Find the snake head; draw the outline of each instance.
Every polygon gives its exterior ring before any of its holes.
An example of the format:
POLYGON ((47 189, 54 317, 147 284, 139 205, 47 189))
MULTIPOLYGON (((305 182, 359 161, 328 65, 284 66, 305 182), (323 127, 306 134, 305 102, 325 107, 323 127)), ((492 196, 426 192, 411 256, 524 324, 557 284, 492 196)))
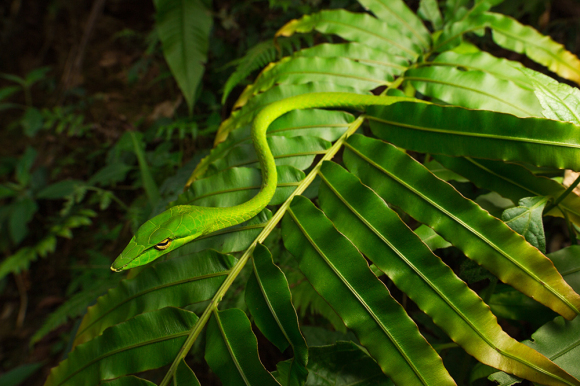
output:
POLYGON ((203 219, 196 219, 195 214, 195 210, 190 206, 175 206, 149 220, 141 226, 120 255, 116 258, 111 267, 111 270, 118 272, 144 265, 204 234, 205 226, 202 225, 205 221, 195 221, 203 219))

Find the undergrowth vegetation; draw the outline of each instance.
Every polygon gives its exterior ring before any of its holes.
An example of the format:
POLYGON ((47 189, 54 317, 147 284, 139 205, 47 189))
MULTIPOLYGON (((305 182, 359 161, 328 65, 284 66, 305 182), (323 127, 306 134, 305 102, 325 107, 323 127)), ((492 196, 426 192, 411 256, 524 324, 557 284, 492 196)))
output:
MULTIPOLYGON (((243 32, 237 22, 255 11, 258 3, 154 0, 155 30, 146 33, 123 29, 112 38, 120 47, 139 46, 141 51, 121 71, 125 84, 150 98, 163 95, 148 112, 116 117, 112 124, 94 112, 119 96, 101 91, 89 95, 74 76, 63 92, 51 67, 40 67, 21 76, 3 74, 0 109, 8 115, 6 130, 27 138, 0 160, 0 244, 5 255, 0 264, 0 291, 19 295, 12 317, 16 331, 26 325, 28 279, 39 268, 58 260, 62 296, 67 298, 28 335, 30 351, 52 338, 52 368, 45 385, 193 385, 197 384, 252 385, 361 385, 512 384, 526 380, 549 385, 580 385, 580 247, 576 246, 580 223, 580 199, 573 190, 579 182, 580 161, 580 60, 564 46, 517 20, 546 22, 550 9, 542 2, 401 0, 315 1, 270 0, 269 5, 278 15, 258 28, 247 23, 243 43, 233 50, 226 34, 243 32), (167 208, 184 204, 227 207, 245 202, 259 191, 262 179, 250 135, 251 123, 261 108, 278 100, 321 92, 338 92, 392 97, 392 105, 328 110, 310 109, 292 111, 277 119, 268 130, 268 141, 276 159, 279 186, 269 206, 249 221, 199 238, 147 266, 131 270, 127 277, 109 272, 109 264, 140 224, 167 208)), ((17 385, 44 365, 39 361, 21 365, 5 360, 0 383, 17 385)), ((102 68, 115 67, 125 59, 117 53, 100 59, 102 68)))

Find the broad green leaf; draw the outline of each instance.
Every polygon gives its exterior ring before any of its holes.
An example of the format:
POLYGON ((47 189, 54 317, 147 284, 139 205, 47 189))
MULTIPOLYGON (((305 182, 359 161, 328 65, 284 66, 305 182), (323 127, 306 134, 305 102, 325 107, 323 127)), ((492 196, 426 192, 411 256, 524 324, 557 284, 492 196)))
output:
MULTIPOLYGON (((195 181, 185 193, 177 200, 176 204, 189 204, 198 206, 217 207, 225 207, 237 205, 247 201, 256 195, 260 189, 262 182, 261 171, 256 168, 237 167, 228 169, 209 177, 195 181)), ((272 205, 278 205, 285 201, 296 188, 304 177, 304 172, 292 166, 283 165, 277 167, 278 177, 278 187, 270 203, 272 205)))
POLYGON ((156 386, 154 383, 144 379, 133 376, 125 376, 109 381, 102 382, 100 385, 105 386, 156 386))
POLYGON ((534 91, 533 82, 520 70, 526 68, 520 63, 502 58, 498 58, 484 51, 468 52, 462 53, 457 50, 444 52, 436 57, 429 65, 434 66, 449 66, 472 71, 479 71, 493 75, 495 78, 513 82, 520 88, 530 91, 534 91))
POLYGON ((540 250, 542 253, 546 253, 546 243, 542 220, 544 208, 550 197, 528 197, 520 200, 517 207, 506 209, 502 215, 502 219, 511 229, 524 236, 529 243, 540 250))
POLYGON ((522 24, 510 17, 502 14, 487 12, 488 24, 492 31, 492 36, 495 43, 502 47, 525 55, 536 62, 545 66, 550 70, 562 77, 573 81, 580 84, 580 59, 569 51, 567 51, 563 45, 556 42, 548 36, 543 35, 533 28, 522 24))
POLYGON ((353 175, 334 163, 325 162, 321 170, 322 183, 319 193, 320 206, 340 232, 350 239, 364 255, 389 277, 398 288, 405 293, 454 341, 481 362, 542 383, 553 383, 565 379, 574 381, 547 359, 509 337, 501 328, 485 303, 409 229, 386 203, 370 189, 366 187, 353 175))
POLYGON ((393 146, 377 140, 355 135, 346 142, 344 160, 349 169, 388 203, 398 206, 415 219, 430 226, 444 238, 463 251, 466 256, 482 265, 504 282, 509 284, 569 319, 574 318, 580 311, 580 298, 563 279, 548 259, 502 222, 490 215, 473 202, 464 198, 450 185, 434 176, 420 164, 393 146))
POLYGON ((406 149, 434 154, 443 154, 453 156, 467 156, 508 161, 524 161, 535 165, 580 170, 580 128, 573 124, 540 118, 531 118, 521 119, 509 114, 504 114, 488 111, 469 110, 457 107, 431 105, 420 103, 400 102, 384 108, 372 105, 367 111, 373 135, 406 149))
MULTIPOLYGON (((224 141, 231 131, 244 126, 250 124, 261 109, 269 104, 292 96, 316 92, 351 92, 366 93, 366 91, 355 89, 351 87, 341 86, 325 82, 311 83, 299 85, 282 85, 272 88, 261 94, 257 95, 239 110, 233 111, 229 118, 223 121, 218 130, 214 144, 218 144, 224 141)), ((198 176, 203 175, 198 172, 198 176)), ((198 169, 196 168, 195 174, 198 169)))
POLYGON ((285 246, 299 261, 299 267, 314 287, 339 314, 349 329, 355 332, 362 345, 366 347, 386 375, 392 378, 395 383, 410 385, 455 384, 444 368, 440 358, 419 333, 416 326, 403 309, 390 295, 386 287, 370 270, 365 260, 352 243, 337 231, 329 220, 304 197, 296 196, 283 219, 282 232, 285 246))
POLYGON ((352 42, 346 43, 329 44, 331 43, 320 44, 310 48, 303 49, 294 53, 294 57, 303 56, 308 57, 312 56, 328 58, 333 57, 341 57, 355 60, 368 65, 379 67, 385 67, 389 69, 389 73, 393 75, 398 75, 408 68, 409 64, 408 60, 401 56, 389 53, 388 50, 377 49, 360 43, 352 42))
POLYGON ((78 346, 69 355, 67 359, 61 362, 57 367, 53 368, 44 386, 68 385, 87 386, 98 384, 100 380, 113 379, 121 376, 144 371, 161 367, 173 361, 188 335, 190 330, 199 318, 194 313, 176 308, 169 307, 139 315, 125 322, 105 330, 102 335, 97 337, 91 341, 78 346))
POLYGON ((244 223, 202 236, 191 242, 169 253, 168 257, 172 258, 180 256, 190 256, 210 247, 222 253, 229 253, 242 251, 248 248, 272 217, 272 213, 267 209, 265 209, 255 217, 244 223))
POLYGON ((339 9, 323 11, 313 14, 304 16, 300 19, 294 19, 279 29, 275 36, 290 36, 296 33, 305 33, 315 30, 322 33, 337 35, 348 41, 361 43, 376 48, 384 48, 387 52, 402 55, 409 59, 415 60, 422 51, 421 47, 416 44, 399 29, 368 14, 362 13, 353 13, 339 9))
POLYGON ((344 342, 340 341, 333 345, 317 347, 310 347, 309 352, 310 359, 308 367, 309 371, 307 385, 334 386, 392 386, 392 382, 382 373, 381 369, 375 361, 359 346, 352 342, 344 342))
POLYGON ((264 69, 256 81, 245 89, 236 102, 235 108, 245 105, 250 98, 257 94, 265 91, 277 84, 301 84, 322 81, 369 91, 381 86, 388 86, 393 79, 392 71, 386 67, 379 67, 361 63, 355 60, 339 57, 325 58, 324 57, 287 57, 276 63, 271 64, 264 69))
MULTIPOLYGON (((523 198, 531 196, 549 196, 555 199, 565 192, 566 187, 551 179, 536 175, 526 168, 516 164, 480 159, 457 157, 447 157, 440 155, 435 155, 436 159, 447 168, 465 177, 478 186, 495 191, 516 203, 523 198)), ((580 197, 570 193, 558 206, 567 212, 570 220, 580 226, 580 197)), ((556 208, 547 213, 548 215, 562 217, 560 209, 556 208)))
POLYGON ((294 357, 283 383, 288 386, 303 385, 307 377, 308 349, 299 327, 297 314, 292 304, 290 290, 285 276, 282 272, 273 262, 269 250, 259 243, 253 251, 253 272, 246 285, 245 294, 245 300, 257 326, 267 339, 271 341, 282 353, 290 344, 294 353, 294 357))
MULTIPOLYGON (((572 321, 567 321, 560 317, 558 317, 540 328, 532 335, 532 339, 524 341, 523 343, 551 359, 563 369, 576 378, 580 380, 580 366, 578 366, 580 355, 580 317, 572 321)), ((498 382, 501 386, 505 386, 520 382, 520 379, 504 373, 495 373, 490 376, 490 380, 498 382)))
POLYGON ((421 67, 409 70, 404 75, 405 80, 411 83, 422 94, 442 100, 453 105, 474 109, 489 110, 513 114, 521 117, 540 116, 541 106, 536 96, 532 91, 521 88, 511 81, 497 78, 493 74, 477 71, 462 71, 456 68, 448 66, 433 66, 431 67, 421 67))
MULTIPOLYGON (((299 136, 290 138, 282 136, 271 136, 267 138, 270 149, 275 159, 276 165, 280 166, 285 165, 291 166, 300 170, 304 170, 310 167, 315 157, 320 154, 324 154, 332 146, 329 142, 321 138, 306 136, 299 136)), ((245 143, 235 147, 224 157, 212 163, 212 169, 220 171, 238 167, 259 167, 258 160, 253 143, 245 143)))
POLYGON ((239 385, 243 386, 252 385, 279 385, 269 372, 264 368, 258 356, 257 340, 251 329, 250 321, 240 309, 229 309, 222 311, 214 311, 212 316, 207 326, 205 358, 212 371, 218 375, 224 385, 233 386, 239 385))
POLYGON ((521 70, 530 80, 533 85, 536 94, 543 108, 543 114, 546 118, 571 122, 580 125, 580 91, 579 89, 557 81, 547 76, 523 67, 521 70))
POLYGON ((388 24, 393 26, 399 31, 425 48, 429 48, 431 41, 429 32, 418 17, 414 14, 402 0, 358 0, 365 8, 371 11, 378 17, 383 20, 388 24))
POLYGON ((169 306, 183 307, 190 304, 202 302, 211 298, 223 282, 235 263, 235 259, 229 255, 223 255, 212 250, 207 250, 192 256, 183 256, 165 261, 145 269, 137 277, 122 281, 118 287, 109 290, 107 294, 99 298, 96 305, 90 307, 79 328, 74 342, 75 346, 88 341, 99 335, 107 328, 142 313, 169 306))
POLYGON ((156 30, 162 43, 164 56, 187 102, 190 114, 191 114, 195 100, 195 94, 201 80, 204 70, 204 65, 207 60, 207 55, 210 31, 212 27, 212 16, 202 0, 154 0, 157 11, 156 18, 156 30))
MULTIPOLYGON (((281 136, 290 137, 309 136, 318 137, 326 140, 332 142, 340 137, 354 119, 353 115, 339 111, 331 111, 315 109, 309 109, 307 110, 296 110, 288 113, 275 120, 269 127, 267 132, 267 136, 281 136)), ((208 170, 210 164, 227 155, 232 149, 241 144, 246 143, 251 143, 251 125, 249 124, 234 131, 228 136, 227 140, 219 144, 211 150, 210 155, 204 158, 199 164, 194 175, 201 176, 200 172, 208 170)))
POLYGON ((449 243, 435 232, 433 229, 425 225, 422 225, 413 231, 421 240, 423 242, 433 251, 437 249, 447 248, 452 245, 449 243))
POLYGON ((443 24, 442 16, 438 5, 437 0, 421 0, 418 10, 418 15, 423 19, 431 22, 435 30, 438 30, 442 28, 443 24))

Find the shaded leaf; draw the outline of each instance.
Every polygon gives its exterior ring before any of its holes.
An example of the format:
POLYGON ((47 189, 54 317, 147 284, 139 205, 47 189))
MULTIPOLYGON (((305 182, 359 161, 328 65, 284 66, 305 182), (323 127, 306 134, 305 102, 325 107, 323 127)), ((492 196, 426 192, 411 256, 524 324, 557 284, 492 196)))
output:
POLYGON ((157 9, 156 20, 156 29, 163 46, 163 52, 166 60, 187 102, 191 115, 195 99, 195 94, 204 71, 204 65, 207 59, 209 36, 212 25, 212 16, 202 0, 154 0, 157 9))
POLYGON ((263 366, 258 357, 257 340, 251 329, 250 321, 240 309, 229 309, 222 311, 214 311, 212 316, 207 325, 205 358, 212 371, 218 375, 224 385, 243 385, 280 385, 263 366))
POLYGON ((190 330, 198 319, 194 313, 176 308, 170 307, 139 315, 134 318, 105 330, 102 335, 85 344, 77 346, 66 359, 53 369, 45 385, 73 385, 77 386, 98 384, 100 380, 116 378, 125 375, 161 367, 172 362, 188 335, 190 330), (134 349, 139 348, 139 354, 136 358, 134 349), (171 319, 171 323, 166 322, 171 319))
MULTIPOLYGON (((549 196, 555 199, 565 192, 566 187, 548 177, 537 176, 525 167, 515 164, 482 159, 478 159, 458 157, 447 157, 440 155, 433 156, 447 168, 467 178, 479 187, 490 189, 515 202, 523 198, 533 196, 549 196)), ((561 209, 567 211, 569 217, 575 224, 580 225, 580 197, 569 193, 559 205, 559 208, 555 208, 546 214, 548 215, 562 217, 561 209)))
POLYGON ((328 346, 316 347, 310 347, 309 352, 310 358, 308 367, 309 373, 308 379, 306 385, 335 386, 383 386, 392 385, 392 382, 382 373, 381 369, 375 361, 359 346, 352 342, 337 342, 336 344, 328 346))
POLYGON ((282 232, 285 246, 299 261, 299 267, 317 291, 323 296, 342 318, 347 326, 356 333, 362 345, 366 347, 386 375, 392 378, 395 383, 408 384, 455 384, 444 368, 440 358, 419 333, 416 326, 403 309, 390 295, 387 289, 370 270, 365 260, 351 242, 339 233, 328 219, 305 198, 297 195, 283 218, 282 232))
POLYGON ((344 159, 349 169, 386 201, 401 208, 415 219, 430 226, 439 234, 464 252, 468 257, 482 265, 504 282, 509 284, 557 312, 571 319, 580 312, 580 296, 569 287, 548 259, 503 223, 490 215, 476 204, 460 195, 453 187, 435 177, 420 164, 393 146, 380 141, 356 135, 347 140, 344 159))
MULTIPOLYGON (((534 333, 531 340, 526 340, 523 343, 551 359, 557 364, 571 375, 580 379, 580 366, 578 366, 578 358, 580 358, 580 317, 572 321, 567 321, 560 317, 557 318, 543 326, 534 333)), ((490 380, 496 381, 502 386, 510 385, 521 381, 520 379, 501 372, 490 375, 490 380)))
POLYGON ((225 279, 235 262, 233 256, 220 254, 212 250, 206 250, 194 256, 183 256, 162 262, 144 269, 137 277, 122 281, 118 287, 109 290, 107 294, 99 298, 96 305, 90 307, 79 328, 74 342, 75 346, 90 340, 99 335, 107 328, 142 313, 169 306, 183 307, 190 304, 202 302, 212 297, 225 279))
POLYGON ((273 263, 271 253, 261 244, 257 244, 253 254, 253 272, 246 285, 245 294, 246 303, 256 323, 266 338, 276 345, 282 353, 290 344, 294 353, 294 358, 282 383, 286 385, 303 385, 307 377, 308 349, 299 327, 297 315, 292 303, 290 290, 285 276, 279 268, 273 263))
POLYGON ((539 166, 547 166, 561 168, 580 169, 580 139, 578 127, 573 124, 540 118, 529 118, 521 119, 509 114, 504 114, 488 111, 469 110, 457 107, 430 105, 422 103, 401 102, 385 107, 372 106, 367 109, 373 134, 402 148, 421 152, 454 156, 465 156, 510 161, 524 161, 539 166))
POLYGON ((547 359, 511 338, 503 331, 485 303, 447 266, 427 248, 388 205, 370 189, 366 187, 354 176, 334 163, 325 162, 321 170, 322 185, 319 194, 320 205, 340 232, 350 239, 379 269, 386 273, 396 286, 405 293, 456 343, 481 362, 542 383, 553 383, 565 379, 569 382, 575 381, 547 359))
POLYGON ((431 228, 425 225, 421 225, 413 232, 433 251, 437 249, 446 248, 452 245, 440 236, 431 228))
POLYGON ((100 384, 104 386, 155 386, 154 383, 144 379, 133 376, 124 376, 126 377, 121 377, 110 381, 106 381, 100 384))
POLYGON ((17 386, 29 378, 37 371, 42 367, 43 363, 38 362, 36 363, 30 363, 21 365, 16 368, 6 372, 0 376, 0 384, 4 386, 17 386))

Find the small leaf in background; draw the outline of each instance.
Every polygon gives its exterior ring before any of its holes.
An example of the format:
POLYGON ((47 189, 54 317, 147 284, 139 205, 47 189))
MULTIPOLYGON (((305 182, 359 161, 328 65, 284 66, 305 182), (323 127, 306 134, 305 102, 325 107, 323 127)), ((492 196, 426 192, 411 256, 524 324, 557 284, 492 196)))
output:
POLYGON ((502 220, 512 229, 525 237, 528 242, 544 253, 546 252, 546 241, 544 231, 542 218, 544 208, 550 197, 528 197, 520 200, 518 206, 504 211, 502 215, 502 220))
POLYGON ((64 198, 72 194, 77 186, 83 184, 83 182, 78 180, 63 180, 50 185, 39 191, 36 197, 42 199, 59 199, 64 198))
POLYGON ((28 146, 23 155, 21 156, 16 165, 16 179, 21 186, 26 186, 30 181, 31 176, 30 171, 35 160, 37 155, 36 149, 28 146))
POLYGON ((435 30, 438 30, 442 28, 443 24, 441 13, 437 4, 437 0, 421 0, 418 11, 418 15, 423 19, 431 22, 435 30))
POLYGON ((207 59, 209 36, 212 25, 212 15, 201 0, 154 0, 157 11, 156 29, 163 46, 163 52, 170 69, 185 97, 191 115, 195 99, 195 95, 204 71, 204 65, 207 59))
POLYGON ((309 352, 310 359, 308 366, 309 373, 307 385, 341 386, 353 385, 360 386, 393 386, 392 382, 381 370, 381 369, 374 359, 369 356, 365 349, 352 342, 342 342, 340 341, 333 345, 317 347, 310 347, 309 352))
MULTIPOLYGON (((521 342, 534 349, 547 357, 571 375, 580 380, 580 368, 578 360, 580 356, 580 319, 578 317, 571 321, 566 321, 561 316, 546 324, 532 334, 532 339, 521 342)), ((500 386, 506 386, 521 382, 522 380, 514 376, 501 372, 497 372, 489 377, 490 380, 498 382, 500 386)))
POLYGON ((539 100, 543 108, 543 114, 546 118, 571 122, 580 125, 580 91, 577 87, 572 87, 564 83, 558 82, 550 77, 535 71, 525 68, 519 68, 523 73, 529 77, 533 85, 535 93, 539 100))
POLYGON ((452 245, 440 236, 431 228, 425 225, 421 225, 416 229, 414 231, 416 235, 420 237, 423 242, 433 251, 437 249, 446 248, 452 245))
POLYGON ((87 182, 88 185, 97 185, 106 186, 113 185, 118 182, 125 180, 127 173, 133 169, 133 167, 121 162, 113 163, 105 166, 92 176, 87 182))
POLYGON ((245 313, 239 309, 228 309, 223 311, 215 311, 207 325, 205 358, 212 371, 217 374, 224 385, 233 386, 239 386, 255 385, 266 386, 270 385, 275 386, 279 384, 263 366, 258 356, 257 340, 251 329, 251 324, 245 313))
POLYGON ((24 364, 1 375, 0 376, 0 385, 5 386, 16 386, 21 385, 24 381, 32 376, 36 371, 42 367, 43 363, 36 363, 24 364))
POLYGON ((17 245, 25 238, 28 233, 28 224, 38 209, 37 203, 33 200, 29 198, 24 198, 10 205, 11 209, 11 214, 10 214, 8 227, 11 238, 15 245, 17 245))
POLYGON ((43 128, 43 116, 41 112, 37 109, 33 107, 28 107, 25 112, 22 118, 21 123, 25 135, 29 137, 34 137, 39 130, 43 128))

